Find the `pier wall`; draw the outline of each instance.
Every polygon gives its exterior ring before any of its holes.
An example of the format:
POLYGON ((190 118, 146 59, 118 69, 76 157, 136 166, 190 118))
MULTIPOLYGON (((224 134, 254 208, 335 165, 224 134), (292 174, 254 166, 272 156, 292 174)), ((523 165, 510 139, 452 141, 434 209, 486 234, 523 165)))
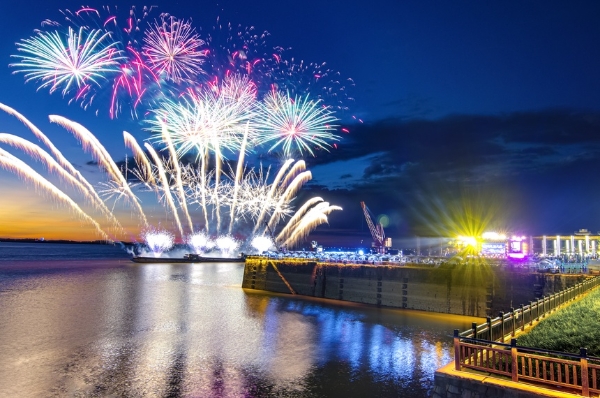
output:
POLYGON ((352 265, 320 263, 303 260, 273 260, 257 257, 247 259, 244 273, 243 288, 283 293, 295 293, 301 295, 393 307, 480 317, 495 316, 499 313, 564 289, 582 281, 586 276, 578 275, 537 273, 490 264, 468 264, 430 268, 410 266, 352 265))

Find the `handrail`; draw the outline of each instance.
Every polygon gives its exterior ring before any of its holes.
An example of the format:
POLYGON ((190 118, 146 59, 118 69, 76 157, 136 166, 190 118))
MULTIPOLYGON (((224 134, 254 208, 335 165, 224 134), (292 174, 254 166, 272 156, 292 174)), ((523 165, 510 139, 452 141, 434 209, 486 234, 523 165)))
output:
POLYGON ((589 397, 591 392, 596 394, 600 393, 600 358, 588 356, 586 348, 581 348, 579 355, 527 347, 517 347, 517 339, 511 339, 511 344, 498 343, 494 344, 480 344, 472 339, 463 339, 455 337, 455 367, 459 372, 464 368, 510 377, 513 382, 517 382, 521 379, 550 387, 560 387, 578 391, 585 397, 589 397), (557 355, 560 357, 554 357, 538 354, 550 354, 557 355))
POLYGON ((592 289, 600 285, 600 277, 595 277, 553 294, 549 296, 545 296, 526 305, 522 305, 518 308, 512 308, 507 312, 500 312, 497 318, 486 317, 486 322, 478 325, 474 322, 471 328, 459 333, 459 336, 463 338, 477 338, 485 336, 488 340, 504 342, 509 333, 513 338, 517 332, 525 330, 526 326, 531 326, 534 320, 539 320, 555 310, 559 306, 592 289))
MULTIPOLYGON (((533 347, 522 346, 518 345, 519 351, 525 352, 540 353, 548 355, 552 355, 568 357, 578 359, 580 358, 580 355, 576 354, 559 351, 550 350, 533 347)), ((493 341, 482 339, 464 338, 460 338, 461 341, 471 344, 488 345, 510 348, 512 344, 493 341)), ((587 359, 600 362, 600 357, 591 356, 587 356, 587 359)))
POLYGON ((600 394, 600 357, 588 356, 586 348, 580 348, 580 355, 532 347, 517 346, 516 333, 533 326, 533 321, 544 317, 562 305, 574 299, 580 295, 600 285, 600 277, 595 277, 554 294, 541 298, 517 309, 512 308, 506 313, 501 312, 497 318, 487 317, 486 322, 478 325, 473 323, 471 329, 461 332, 457 328, 454 333, 455 369, 460 372, 462 367, 511 377, 512 381, 518 382, 520 378, 529 381, 553 387, 564 387, 580 391, 583 396, 589 397, 590 392, 600 394), (505 339, 510 336, 510 344, 505 343, 505 339))

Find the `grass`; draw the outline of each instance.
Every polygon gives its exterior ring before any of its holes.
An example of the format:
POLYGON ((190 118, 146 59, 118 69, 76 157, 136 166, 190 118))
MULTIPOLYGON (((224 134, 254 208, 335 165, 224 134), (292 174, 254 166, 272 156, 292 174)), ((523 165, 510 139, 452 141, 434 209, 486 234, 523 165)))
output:
POLYGON ((588 355, 600 357, 600 288, 596 288, 580 300, 558 311, 544 319, 528 333, 518 338, 518 345, 578 354, 581 347, 587 348, 588 355))

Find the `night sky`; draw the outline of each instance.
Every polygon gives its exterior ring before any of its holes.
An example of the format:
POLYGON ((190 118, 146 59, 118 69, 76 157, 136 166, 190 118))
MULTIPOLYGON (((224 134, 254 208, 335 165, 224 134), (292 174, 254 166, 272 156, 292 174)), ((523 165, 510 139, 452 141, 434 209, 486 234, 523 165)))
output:
MULTIPOLYGON (((336 149, 305 159, 314 176, 298 199, 316 195, 345 209, 331 214, 329 225, 320 227, 314 236, 331 241, 326 235, 351 236, 366 231, 359 202, 364 200, 376 217, 387 216, 387 236, 443 235, 497 229, 531 235, 570 234, 581 227, 600 232, 600 206, 595 202, 600 192, 596 179, 600 150, 600 3, 595 1, 521 1, 495 2, 467 1, 313 1, 286 2, 270 1, 212 3, 162 0, 147 4, 180 18, 192 18, 194 26, 209 29, 217 19, 270 32, 270 43, 285 47, 295 59, 323 63, 355 83, 346 102, 349 110, 338 115, 350 133, 344 134, 336 149)), ((106 113, 86 110, 55 93, 42 90, 9 67, 16 42, 31 35, 44 19, 61 20, 59 9, 79 9, 80 2, 33 1, 0 5, 3 22, 0 26, 0 102, 15 108, 43 130, 73 163, 93 181, 99 178, 98 168, 87 164, 91 159, 71 135, 47 121, 50 114, 59 114, 87 126, 101 141, 115 159, 122 160, 127 152, 120 133, 126 129, 141 141, 149 136, 141 122, 124 116, 112 121, 106 113)), ((95 239, 92 233, 82 233, 82 223, 54 201, 5 170, 0 170, 0 237, 38 237, 95 239)), ((0 113, 0 131, 35 139, 16 119, 0 113)), ((88 2, 84 5, 99 7, 107 3, 88 2)), ((124 10, 135 4, 119 2, 124 10)))

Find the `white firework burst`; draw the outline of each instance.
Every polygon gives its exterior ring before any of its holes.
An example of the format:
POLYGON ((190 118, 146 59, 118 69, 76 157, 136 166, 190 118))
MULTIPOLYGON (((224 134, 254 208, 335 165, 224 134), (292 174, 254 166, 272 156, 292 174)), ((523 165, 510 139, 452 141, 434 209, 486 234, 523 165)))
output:
POLYGON ((144 52, 147 57, 152 68, 158 74, 165 74, 168 80, 176 82, 192 78, 205 72, 201 69, 206 53, 199 48, 205 43, 199 37, 195 30, 188 21, 178 20, 174 17, 162 18, 161 23, 156 22, 146 33, 144 40, 144 52))
POLYGON ((62 87, 63 96, 74 88, 85 90, 92 83, 98 86, 107 79, 106 75, 112 73, 118 73, 120 61, 125 58, 122 53, 117 47, 117 43, 111 39, 110 33, 97 29, 88 30, 82 26, 77 32, 69 26, 66 36, 58 31, 50 32, 39 32, 33 37, 17 43, 18 50, 24 54, 13 55, 21 61, 10 65, 20 69, 15 72, 21 72, 25 74, 26 81, 38 80, 42 82, 39 88, 49 87, 51 93, 62 87))
POLYGON ((290 156, 292 152, 297 151, 301 154, 307 152, 314 157, 315 148, 327 150, 331 147, 330 141, 336 141, 340 138, 333 133, 337 126, 333 124, 338 120, 330 109, 322 105, 320 100, 314 101, 309 99, 309 96, 291 98, 287 95, 278 91, 274 91, 266 95, 260 106, 259 117, 259 128, 262 133, 258 144, 274 142, 268 151, 272 151, 281 146, 285 156, 290 156))

